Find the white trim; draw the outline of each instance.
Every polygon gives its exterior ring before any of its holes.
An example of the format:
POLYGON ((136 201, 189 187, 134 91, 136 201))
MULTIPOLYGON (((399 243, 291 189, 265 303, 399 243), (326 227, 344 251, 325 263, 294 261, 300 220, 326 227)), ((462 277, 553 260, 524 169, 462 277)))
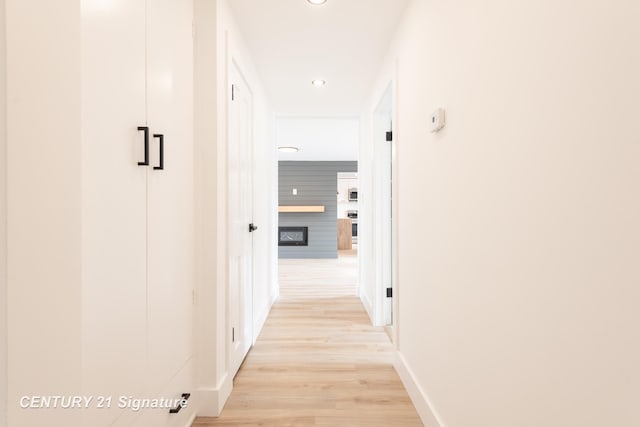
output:
POLYGON ((393 73, 391 81, 392 87, 392 129, 393 135, 392 154, 391 158, 392 164, 392 218, 394 218, 392 225, 392 282, 393 286, 392 311, 392 340, 396 351, 400 348, 399 334, 400 328, 400 311, 401 281, 399 263, 400 258, 399 251, 400 245, 399 220, 399 210, 401 195, 399 190, 400 186, 399 167, 400 162, 399 157, 401 134, 400 130, 401 122, 399 118, 399 104, 398 100, 399 88, 399 60, 396 56, 393 62, 393 73))
MULTIPOLYGON (((6 31, 1 31, 0 36, 0 425, 8 425, 8 418, 8 313, 8 292, 7 259, 8 252, 7 239, 7 185, 8 164, 7 160, 6 107, 6 31)), ((1 27, 5 30, 5 0, 0 0, 0 19, 1 27)))
POLYGON ((257 317, 257 321, 254 324, 253 330, 254 334, 253 339, 253 344, 254 346, 262 330, 277 298, 278 297, 273 297, 269 303, 268 307, 257 317))
POLYGON ((417 380, 413 372, 400 352, 396 350, 394 362, 394 366, 416 409, 425 427, 446 427, 442 419, 436 411, 432 402, 417 380))
POLYGON ((375 276, 374 311, 375 325, 382 325, 387 326, 394 323, 391 317, 393 311, 386 296, 386 291, 389 285, 395 288, 393 273, 395 268, 393 248, 393 233, 390 229, 394 223, 389 208, 393 209, 393 201, 391 192, 389 192, 388 185, 393 182, 389 168, 397 169, 393 163, 393 157, 390 151, 396 142, 386 142, 385 135, 389 130, 394 131, 389 126, 395 121, 393 99, 395 87, 393 78, 381 94, 373 111, 371 123, 372 127, 371 143, 373 147, 373 166, 374 170, 373 189, 373 237, 375 276))
POLYGON ((192 397, 195 401, 197 406, 196 415, 204 417, 219 417, 232 391, 233 383, 233 378, 226 373, 216 388, 203 388, 197 389, 192 397))
POLYGON ((224 407, 232 391, 233 387, 233 377, 227 373, 222 379, 218 387, 217 394, 218 411, 218 415, 221 414, 224 407))
POLYGON ((372 323, 376 324, 375 323, 372 304, 366 293, 361 291, 360 293, 359 291, 360 297, 360 298, 367 313, 372 323))
POLYGON ((198 415, 196 414, 198 413, 193 413, 195 414, 192 414, 187 423, 185 423, 184 427, 191 427, 198 415))

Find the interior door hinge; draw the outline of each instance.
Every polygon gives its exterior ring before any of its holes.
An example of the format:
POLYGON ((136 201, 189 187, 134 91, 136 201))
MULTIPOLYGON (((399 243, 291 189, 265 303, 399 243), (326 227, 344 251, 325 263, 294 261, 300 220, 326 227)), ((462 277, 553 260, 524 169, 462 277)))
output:
POLYGON ((233 102, 235 99, 235 85, 232 84, 231 89, 231 96, 233 102))
POLYGON ((392 293, 393 295, 392 288, 390 287, 386 289, 386 297, 388 298, 392 298, 392 293))
POLYGON ((232 328, 232 342, 235 343, 235 328, 232 328))
POLYGON ((390 142, 393 141, 393 132, 391 131, 387 132, 386 133, 386 141, 390 142))

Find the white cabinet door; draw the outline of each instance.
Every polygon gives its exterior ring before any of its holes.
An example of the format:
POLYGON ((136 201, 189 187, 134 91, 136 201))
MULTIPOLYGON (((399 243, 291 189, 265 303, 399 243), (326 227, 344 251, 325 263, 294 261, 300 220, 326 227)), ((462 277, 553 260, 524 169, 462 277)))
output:
MULTIPOLYGON (((136 127, 145 124, 145 0, 131 0, 106 3, 102 0, 82 0, 82 89, 83 235, 83 363, 84 395, 97 396, 142 395, 144 386, 146 366, 146 229, 146 202, 147 168, 138 166, 138 162, 143 160, 143 135, 136 127)), ((122 412, 114 401, 110 409, 97 409, 87 412, 84 425, 110 425, 122 412)))
POLYGON ((164 169, 157 169, 160 165, 159 153, 160 137, 153 138, 151 145, 151 164, 149 168, 148 205, 148 321, 149 371, 150 390, 167 392, 169 398, 179 397, 179 392, 189 392, 190 384, 169 384, 193 355, 192 328, 194 267, 193 206, 194 202, 193 183, 193 102, 192 3, 179 0, 154 0, 147 3, 147 100, 148 122, 153 135, 162 135, 164 143, 164 169))

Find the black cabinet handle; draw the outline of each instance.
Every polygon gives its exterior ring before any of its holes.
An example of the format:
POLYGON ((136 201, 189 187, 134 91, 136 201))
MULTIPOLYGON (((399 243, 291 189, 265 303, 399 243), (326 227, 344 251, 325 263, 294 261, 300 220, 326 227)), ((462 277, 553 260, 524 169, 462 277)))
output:
POLYGON ((187 402, 190 397, 191 393, 182 393, 182 398, 178 404, 175 408, 170 409, 170 414, 175 414, 179 413, 182 408, 186 406, 187 402))
POLYGON ((153 170, 163 170, 164 168, 164 135, 160 134, 154 134, 153 137, 158 139, 159 141, 159 164, 158 166, 154 166, 153 170))
POLYGON ((144 133, 144 161, 142 162, 138 162, 139 167, 140 166, 148 166, 149 164, 149 128, 145 126, 140 126, 136 129, 139 131, 143 131, 144 133))

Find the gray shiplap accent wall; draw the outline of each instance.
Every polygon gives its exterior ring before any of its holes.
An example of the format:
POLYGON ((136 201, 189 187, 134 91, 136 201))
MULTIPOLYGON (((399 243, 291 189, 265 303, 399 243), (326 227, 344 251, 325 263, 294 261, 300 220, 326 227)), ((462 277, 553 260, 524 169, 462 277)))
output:
POLYGON ((279 205, 325 205, 325 213, 279 213, 279 226, 309 226, 309 247, 279 247, 279 258, 337 258, 337 172, 357 172, 357 161, 336 161, 330 162, 318 161, 279 161, 279 205), (298 195, 294 196, 291 192, 295 187, 298 191, 298 195))

